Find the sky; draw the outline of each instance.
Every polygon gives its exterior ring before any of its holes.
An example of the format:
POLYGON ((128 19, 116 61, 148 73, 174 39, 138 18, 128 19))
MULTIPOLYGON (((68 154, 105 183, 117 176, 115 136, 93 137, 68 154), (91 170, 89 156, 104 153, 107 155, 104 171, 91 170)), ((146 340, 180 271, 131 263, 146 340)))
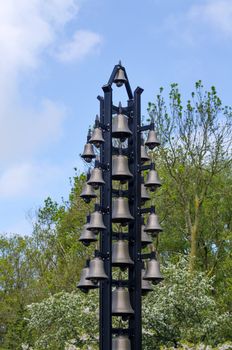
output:
MULTIPOLYGON (((0 233, 13 234, 31 234, 36 212, 48 196, 60 203, 62 198, 67 199, 70 191, 70 180, 74 175, 74 166, 81 172, 84 168, 79 155, 82 151, 89 125, 93 124, 95 116, 99 111, 97 96, 102 94, 102 86, 107 82, 115 64, 120 60, 125 67, 133 90, 138 86, 144 89, 142 96, 142 114, 146 115, 146 107, 149 101, 153 101, 161 85, 167 92, 171 83, 177 82, 186 99, 190 94, 196 81, 201 79, 207 89, 214 84, 224 104, 231 105, 232 58, 232 0, 147 0, 141 1, 133 0, 8 0, 2 2, 0 8, 0 233)), ((116 102, 119 95, 114 88, 116 102)))

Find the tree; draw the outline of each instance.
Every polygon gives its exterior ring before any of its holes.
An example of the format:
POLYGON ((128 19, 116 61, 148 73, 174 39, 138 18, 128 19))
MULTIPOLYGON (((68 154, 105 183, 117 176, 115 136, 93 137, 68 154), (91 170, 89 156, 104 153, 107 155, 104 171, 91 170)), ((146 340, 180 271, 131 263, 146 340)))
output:
MULTIPOLYGON (((179 222, 178 226, 182 232, 182 239, 185 247, 185 251, 189 251, 190 258, 190 268, 194 271, 201 249, 209 250, 217 258, 221 250, 221 242, 211 241, 209 246, 205 235, 205 229, 203 216, 211 199, 219 198, 227 201, 231 200, 232 185, 231 174, 232 159, 231 155, 232 149, 231 145, 232 131, 232 107, 223 106, 214 87, 208 92, 204 92, 202 82, 198 81, 195 90, 192 94, 184 109, 177 83, 171 85, 169 109, 162 95, 162 87, 154 103, 149 103, 148 111, 150 118, 154 119, 156 127, 159 133, 163 146, 161 150, 156 154, 157 162, 162 169, 165 184, 166 194, 164 190, 166 209, 163 214, 165 218, 169 216, 168 209, 175 207, 179 222), (222 189, 220 180, 222 176, 224 181, 222 189), (225 189, 226 182, 229 188, 225 189)), ((231 225, 232 211, 231 206, 227 206, 225 215, 221 216, 219 232, 214 233, 217 235, 226 229, 231 231, 231 225)), ((221 203, 217 202, 216 208, 221 203)), ((214 220, 212 215, 209 220, 214 220)))
MULTIPOLYGON (((89 208, 83 202, 79 200, 79 196, 85 177, 81 175, 75 177, 69 200, 69 201, 60 205, 49 198, 45 199, 44 206, 39 209, 33 231, 31 237, 21 237, 16 235, 8 237, 4 236, 0 236, 0 344, 6 349, 21 349, 21 344, 27 340, 28 335, 25 324, 26 305, 35 302, 39 302, 49 297, 49 295, 63 291, 73 291, 80 277, 80 272, 84 264, 85 256, 82 245, 78 240, 81 229, 85 221, 85 216, 89 208)), ((34 338, 31 333, 29 338, 34 338)), ((89 248, 90 253, 93 248, 89 248)))

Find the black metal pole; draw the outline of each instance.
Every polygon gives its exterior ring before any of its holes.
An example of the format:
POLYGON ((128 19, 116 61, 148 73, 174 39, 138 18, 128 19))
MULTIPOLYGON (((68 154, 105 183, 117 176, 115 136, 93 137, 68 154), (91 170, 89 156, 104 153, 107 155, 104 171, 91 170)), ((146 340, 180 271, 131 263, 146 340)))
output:
POLYGON ((133 197, 130 203, 130 208, 134 221, 129 226, 129 232, 131 240, 130 251, 131 256, 134 261, 134 265, 129 270, 129 280, 133 287, 132 287, 130 292, 132 308, 134 309, 134 317, 130 318, 129 323, 129 328, 133 330, 133 335, 131 338, 131 350, 142 350, 142 335, 141 312, 141 257, 141 218, 140 214, 141 200, 141 180, 140 169, 141 147, 141 141, 140 128, 141 124, 140 97, 143 90, 141 88, 137 88, 134 93, 134 99, 128 101, 128 106, 132 107, 132 117, 130 120, 130 126, 133 133, 129 141, 129 151, 132 155, 131 170, 134 178, 129 183, 129 192, 133 197))
POLYGON ((101 151, 101 162, 108 167, 104 172, 104 178, 105 184, 102 189, 101 194, 101 206, 104 210, 103 220, 107 230, 102 231, 101 236, 100 245, 101 253, 107 257, 105 260, 105 271, 108 276, 108 280, 101 282, 100 291, 100 343, 99 350, 112 350, 112 319, 111 315, 112 311, 112 267, 111 263, 112 237, 112 188, 111 180, 112 176, 112 139, 111 135, 112 129, 112 89, 110 85, 103 86, 104 96, 104 100, 100 101, 100 122, 108 128, 104 133, 105 142, 101 151))

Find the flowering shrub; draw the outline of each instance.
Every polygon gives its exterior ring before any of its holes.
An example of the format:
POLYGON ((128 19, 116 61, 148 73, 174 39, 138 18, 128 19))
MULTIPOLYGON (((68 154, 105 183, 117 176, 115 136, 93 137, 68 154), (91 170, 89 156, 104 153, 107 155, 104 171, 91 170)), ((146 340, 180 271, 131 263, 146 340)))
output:
POLYGON ((34 331, 36 335, 36 340, 33 349, 35 350, 55 349, 57 350, 66 348, 71 350, 73 346, 77 346, 77 349, 90 350, 97 349, 96 345, 98 338, 98 296, 96 292, 92 291, 87 296, 79 292, 67 293, 62 293, 56 294, 45 300, 40 303, 35 303, 28 306, 29 316, 29 326, 30 330, 34 331), (68 339, 74 339, 74 344, 69 343, 67 346, 68 339))
MULTIPOLYGON (((164 282, 154 287, 154 291, 144 298, 143 303, 143 350, 160 349, 172 349, 176 348, 188 350, 193 349, 204 350, 210 350, 219 343, 229 340, 224 338, 224 333, 229 335, 232 322, 230 313, 220 314, 218 310, 217 305, 212 296, 212 280, 202 273, 190 273, 185 260, 181 259, 177 265, 169 264, 162 270, 165 277, 164 282)), ((29 314, 29 329, 35 334, 35 340, 31 350, 95 350, 99 349, 98 340, 98 291, 93 291, 86 295, 78 291, 71 293, 61 293, 54 295, 40 303, 31 304, 28 308, 29 314)), ((231 348, 230 344, 225 344, 215 349, 226 350, 231 348)))
POLYGON ((193 273, 189 271, 187 262, 182 258, 177 265, 168 264, 163 270, 165 277, 165 282, 155 286, 154 292, 149 294, 146 300, 143 304, 143 313, 144 341, 145 349, 150 350, 154 345, 158 346, 170 344, 176 346, 181 340, 185 340, 191 343, 196 344, 204 340, 204 344, 215 344, 224 340, 223 335, 225 328, 229 329, 232 323, 230 314, 226 313, 220 315, 215 301, 212 296, 212 284, 213 280, 209 278, 203 273, 193 273))

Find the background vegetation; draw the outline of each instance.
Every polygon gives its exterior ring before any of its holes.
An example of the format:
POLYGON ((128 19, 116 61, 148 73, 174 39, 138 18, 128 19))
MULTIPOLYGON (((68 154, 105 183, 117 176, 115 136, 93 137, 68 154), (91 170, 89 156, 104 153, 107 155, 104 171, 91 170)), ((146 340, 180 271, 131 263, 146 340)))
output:
MULTIPOLYGON (((149 119, 154 118, 163 145, 153 156, 164 186, 155 194, 154 200, 164 231, 155 242, 165 277, 164 283, 154 287, 154 292, 143 299, 144 349, 148 350, 165 347, 203 349, 206 345, 219 349, 228 349, 232 347, 229 343, 232 339, 232 261, 231 257, 232 235, 232 159, 231 155, 232 125, 232 114, 231 107, 223 106, 213 86, 210 91, 205 92, 201 82, 197 82, 189 101, 184 105, 177 85, 173 83, 166 103, 161 89, 154 102, 149 104, 148 111, 149 119)), ((91 248, 86 249, 77 241, 87 213, 92 209, 78 198, 85 180, 85 175, 75 175, 68 201, 58 204, 48 197, 38 212, 32 235, 28 237, 0 235, 0 350, 35 349, 89 349, 97 349, 97 293, 93 292, 87 297, 75 289, 87 254, 91 252, 91 248)))

